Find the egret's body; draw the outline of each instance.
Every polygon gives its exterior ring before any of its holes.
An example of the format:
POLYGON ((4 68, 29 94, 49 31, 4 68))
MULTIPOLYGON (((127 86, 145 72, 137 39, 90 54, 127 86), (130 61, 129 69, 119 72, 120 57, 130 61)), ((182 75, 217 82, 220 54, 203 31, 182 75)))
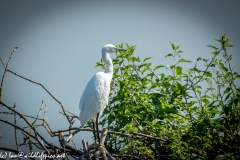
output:
POLYGON ((108 103, 108 97, 110 90, 110 83, 112 78, 112 74, 107 74, 103 72, 99 72, 93 76, 88 83, 86 87, 80 100, 79 107, 80 111, 79 118, 81 122, 81 126, 82 126, 88 122, 91 118, 95 123, 97 115, 97 114, 101 115, 104 109, 108 103))
POLYGON ((110 84, 112 79, 113 73, 113 66, 112 61, 110 57, 110 54, 119 50, 124 50, 122 49, 116 48, 114 45, 108 44, 102 48, 102 59, 106 66, 106 68, 105 72, 99 72, 92 77, 88 83, 84 91, 80 100, 79 107, 80 110, 79 119, 81 123, 81 126, 83 126, 92 118, 93 122, 98 121, 97 116, 99 113, 99 118, 108 103, 108 98, 110 91, 110 84))

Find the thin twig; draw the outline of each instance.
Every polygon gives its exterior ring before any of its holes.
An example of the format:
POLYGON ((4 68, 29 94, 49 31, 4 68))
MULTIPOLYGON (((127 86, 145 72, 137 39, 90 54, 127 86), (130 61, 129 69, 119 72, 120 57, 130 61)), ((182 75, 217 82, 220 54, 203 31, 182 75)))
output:
POLYGON ((6 64, 6 66, 4 63, 2 59, 1 60, 2 63, 5 69, 2 77, 0 89, 0 102, 2 102, 2 92, 4 79, 7 71, 8 65, 12 57, 12 56, 18 47, 14 47, 13 51, 12 51, 8 60, 6 64))
MULTIPOLYGON (((1 104, 7 108, 8 109, 15 113, 27 123, 29 127, 31 127, 34 131, 35 129, 35 127, 24 117, 25 116, 21 114, 17 111, 13 109, 13 108, 2 102, 0 102, 0 104, 1 104)), ((15 127, 16 127, 29 135, 35 139, 36 137, 35 135, 35 137, 30 134, 21 128, 17 126, 6 121, 0 119, 0 121, 2 121, 6 123, 10 124, 15 127)), ((52 146, 48 143, 46 143, 47 141, 37 132, 35 132, 44 142, 50 146, 52 146)), ((36 139, 37 141, 39 140, 37 139, 36 139)))
POLYGON ((56 136, 57 136, 57 134, 53 134, 51 129, 47 121, 44 121, 43 127, 45 128, 51 137, 56 136), (46 127, 45 125, 46 123, 46 127))
MULTIPOLYGON (((0 114, 7 114, 14 115, 16 113, 10 112, 0 112, 0 114)), ((34 119, 35 119, 37 118, 35 117, 27 115, 22 114, 24 115, 23 116, 34 119)), ((37 119, 38 120, 42 120, 43 121, 45 119, 38 118, 37 119)))
POLYGON ((13 51, 12 51, 6 64, 5 66, 4 63, 2 59, 1 60, 3 65, 5 69, 5 70, 2 77, 1 83, 1 87, 3 87, 3 84, 6 72, 7 72, 8 65, 12 57, 12 56, 17 49, 19 47, 14 47, 13 51))
MULTIPOLYGON (((15 126, 14 129, 15 139, 17 150, 20 151, 20 150, 17 137, 17 129, 15 126)), ((16 125, 16 113, 14 113, 14 125, 16 125)), ((16 109, 16 103, 14 103, 14 107, 13 107, 15 111, 16 109)))
POLYGON ((43 107, 44 101, 42 101, 42 103, 37 115, 37 116, 32 124, 33 126, 35 124, 41 113, 43 107))
POLYGON ((44 121, 48 120, 47 119, 46 113, 47 111, 47 105, 45 103, 44 114, 44 121))
POLYGON ((76 144, 73 140, 71 140, 76 149, 78 149, 77 145, 76 144))
POLYGON ((44 145, 43 142, 42 143, 38 137, 38 134, 40 133, 37 132, 35 127, 33 127, 34 133, 35 133, 35 137, 38 142, 43 149, 49 154, 50 154, 50 153, 44 145))
POLYGON ((0 121, 10 125, 14 127, 15 128, 19 129, 20 130, 29 136, 33 137, 31 138, 36 138, 34 136, 30 134, 26 131, 20 127, 12 123, 2 119, 0 119, 0 121))
POLYGON ((13 108, 2 102, 0 102, 0 104, 1 104, 11 111, 15 113, 29 125, 27 126, 29 126, 33 129, 34 126, 23 116, 25 115, 23 115, 17 111, 13 109, 13 108))
POLYGON ((0 58, 0 59, 5 69, 5 67, 6 67, 4 62, 3 61, 1 57, 0 58))

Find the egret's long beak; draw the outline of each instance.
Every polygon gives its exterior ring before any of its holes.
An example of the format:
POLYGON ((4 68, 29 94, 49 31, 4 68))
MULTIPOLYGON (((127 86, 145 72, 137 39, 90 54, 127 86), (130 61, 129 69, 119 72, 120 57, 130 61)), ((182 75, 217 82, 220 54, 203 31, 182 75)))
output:
POLYGON ((115 48, 115 50, 120 51, 128 51, 125 49, 119 48, 115 48))

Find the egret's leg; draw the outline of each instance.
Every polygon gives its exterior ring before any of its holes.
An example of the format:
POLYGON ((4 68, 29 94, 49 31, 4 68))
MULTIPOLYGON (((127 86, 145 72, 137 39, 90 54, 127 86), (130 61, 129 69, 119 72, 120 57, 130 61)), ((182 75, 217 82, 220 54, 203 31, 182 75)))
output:
POLYGON ((96 144, 97 140, 96 136, 95 123, 92 119, 93 128, 93 132, 95 144, 97 146, 96 144))
POLYGON ((96 126, 97 134, 98 142, 100 145, 100 141, 99 130, 98 125, 99 113, 97 115, 96 122, 96 126))

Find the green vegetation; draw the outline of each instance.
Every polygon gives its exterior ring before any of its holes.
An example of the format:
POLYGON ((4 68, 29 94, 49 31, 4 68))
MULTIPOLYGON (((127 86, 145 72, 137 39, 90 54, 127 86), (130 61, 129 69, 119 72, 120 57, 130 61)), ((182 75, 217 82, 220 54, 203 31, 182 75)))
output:
MULTIPOLYGON (((119 52, 113 61, 114 65, 114 73, 109 103, 103 114, 104 116, 101 124, 107 126, 109 130, 127 133, 140 133, 165 139, 165 141, 155 139, 139 138, 134 136, 128 137, 123 137, 119 135, 108 134, 105 145, 108 151, 113 154, 121 154, 143 159, 163 159, 167 158, 176 159, 213 159, 219 155, 224 155, 223 159, 240 159, 240 87, 235 84, 240 77, 238 73, 234 71, 231 65, 232 56, 227 53, 228 47, 232 47, 225 35, 219 39, 216 39, 220 47, 209 45, 213 50, 211 59, 197 58, 195 67, 191 68, 183 68, 182 64, 191 62, 188 60, 182 59, 180 47, 171 43, 173 53, 166 54, 165 58, 172 58, 175 64, 168 66, 160 65, 153 67, 150 62, 150 58, 141 59, 133 55, 135 47, 126 44, 127 51, 119 52), (171 75, 167 75, 163 73, 165 69, 171 70, 171 75), (200 70, 199 65, 204 66, 200 70)), ((99 61, 96 66, 104 67, 103 61, 99 61)), ((122 48, 123 44, 117 46, 122 48)))

